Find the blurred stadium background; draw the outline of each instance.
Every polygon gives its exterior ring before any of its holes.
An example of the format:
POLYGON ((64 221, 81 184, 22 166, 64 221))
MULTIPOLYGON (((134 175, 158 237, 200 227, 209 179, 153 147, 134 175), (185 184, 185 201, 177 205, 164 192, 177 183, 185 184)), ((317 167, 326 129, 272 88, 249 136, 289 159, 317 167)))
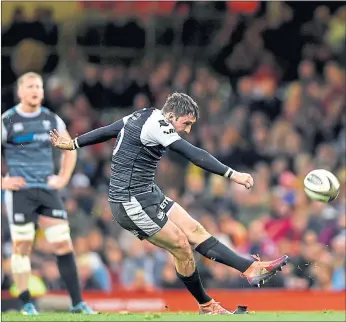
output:
MULTIPOLYGON (((221 178, 203 172, 171 152, 163 158, 157 174, 157 181, 166 194, 180 203, 212 233, 224 242, 243 253, 258 254, 265 260, 286 252, 293 259, 282 274, 276 276, 264 287, 277 290, 318 290, 334 299, 333 294, 345 293, 346 193, 346 161, 345 68, 346 6, 336 2, 184 2, 110 2, 104 1, 30 2, 2 2, 2 113, 16 104, 15 81, 19 74, 34 70, 45 76, 45 105, 64 118, 72 137, 111 122, 137 109, 149 106, 160 107, 170 92, 181 91, 189 94, 200 104, 202 117, 187 139, 212 153, 225 163, 237 169, 251 172, 255 179, 255 186, 250 192, 221 178), (328 205, 309 201, 302 190, 302 182, 305 175, 314 168, 328 169, 337 175, 343 186, 337 200, 328 205)), ((69 217, 82 285, 86 293, 93 290, 100 306, 103 297, 131 298, 130 293, 153 298, 184 287, 176 278, 172 258, 162 251, 136 239, 113 222, 107 199, 110 156, 114 141, 80 150, 76 169, 68 187, 62 192, 69 217)), ((35 295, 59 294, 64 288, 48 243, 38 230, 33 258, 31 288, 35 295)), ((233 269, 197 257, 204 284, 208 288, 258 296, 262 290, 246 290, 249 286, 233 269)), ((1 220, 2 278, 3 309, 17 307, 8 295, 16 293, 10 274, 11 243, 5 209, 2 202, 1 220)), ((152 303, 137 304, 144 310, 151 310, 152 303)), ((44 304, 58 310, 59 302, 48 302, 44 304)), ((111 309, 123 309, 122 304, 112 304, 111 309)), ((6 173, 6 167, 2 163, 2 174, 6 173)))

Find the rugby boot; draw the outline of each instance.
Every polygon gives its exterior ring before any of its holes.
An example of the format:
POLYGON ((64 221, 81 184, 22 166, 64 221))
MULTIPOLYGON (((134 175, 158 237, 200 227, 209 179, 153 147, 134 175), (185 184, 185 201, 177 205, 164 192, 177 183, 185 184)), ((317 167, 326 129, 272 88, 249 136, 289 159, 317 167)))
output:
POLYGON ((39 315, 39 313, 34 305, 35 304, 30 303, 26 303, 23 307, 21 311, 22 314, 25 315, 39 315))
POLYGON ((269 280, 270 278, 274 276, 277 272, 282 270, 282 267, 286 265, 288 261, 288 256, 286 255, 282 256, 279 258, 272 261, 268 261, 264 262, 260 261, 259 255, 251 255, 256 259, 245 272, 241 274, 241 276, 247 278, 250 285, 254 286, 259 287, 269 280))
POLYGON ((219 304, 219 302, 216 302, 213 298, 212 300, 204 304, 200 304, 199 306, 200 306, 199 314, 212 315, 223 315, 234 314, 228 311, 219 304))
POLYGON ((79 303, 73 307, 72 306, 71 312, 74 313, 80 313, 90 315, 98 314, 100 312, 97 312, 93 310, 84 302, 81 302, 79 303))

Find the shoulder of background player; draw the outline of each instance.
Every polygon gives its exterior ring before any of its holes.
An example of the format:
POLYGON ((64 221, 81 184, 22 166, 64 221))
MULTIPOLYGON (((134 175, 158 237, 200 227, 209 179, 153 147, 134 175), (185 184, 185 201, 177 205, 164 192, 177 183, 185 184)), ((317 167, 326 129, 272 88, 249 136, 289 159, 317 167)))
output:
POLYGON ((17 106, 15 106, 10 109, 6 111, 2 114, 2 120, 5 121, 6 119, 10 119, 11 116, 15 115, 16 112, 15 107, 17 106))
POLYGON ((45 106, 41 106, 41 111, 46 114, 56 114, 54 112, 50 110, 46 107, 45 106))

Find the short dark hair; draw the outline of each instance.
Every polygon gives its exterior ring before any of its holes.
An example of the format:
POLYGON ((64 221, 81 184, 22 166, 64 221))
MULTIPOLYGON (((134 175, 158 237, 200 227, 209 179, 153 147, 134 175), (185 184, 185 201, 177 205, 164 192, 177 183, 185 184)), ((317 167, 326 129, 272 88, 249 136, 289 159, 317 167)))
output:
POLYGON ((188 95, 183 93, 178 93, 176 92, 170 95, 169 95, 162 109, 163 112, 166 113, 173 112, 177 118, 181 117, 182 116, 191 115, 196 118, 196 121, 199 117, 199 107, 197 103, 188 95))

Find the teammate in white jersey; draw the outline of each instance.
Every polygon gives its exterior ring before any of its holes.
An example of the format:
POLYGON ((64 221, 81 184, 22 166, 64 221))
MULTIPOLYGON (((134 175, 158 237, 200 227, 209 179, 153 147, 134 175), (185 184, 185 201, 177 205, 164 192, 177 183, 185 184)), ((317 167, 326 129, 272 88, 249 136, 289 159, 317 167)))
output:
POLYGON ((124 228, 132 232, 140 239, 146 239, 153 244, 169 251, 175 257, 175 265, 178 276, 198 302, 201 314, 232 314, 217 303, 206 292, 202 285, 194 260, 192 248, 208 258, 239 270, 248 280, 251 285, 259 286, 269 279, 287 263, 288 256, 283 256, 271 262, 261 262, 258 257, 253 260, 241 257, 208 233, 201 224, 191 217, 181 206, 164 195, 155 183, 155 172, 162 155, 168 148, 180 154, 198 166, 209 172, 223 176, 227 179, 244 186, 249 189, 253 186, 254 182, 250 174, 238 172, 220 162, 206 151, 196 147, 180 137, 178 133, 189 133, 193 124, 197 121, 199 114, 199 107, 190 96, 182 93, 175 93, 169 96, 165 104, 161 110, 153 108, 143 109, 109 125, 84 134, 72 140, 59 135, 57 131, 51 131, 51 140, 53 145, 63 150, 74 150, 85 146, 103 142, 116 136, 117 140, 112 157, 109 196, 110 206, 115 220, 124 228))

